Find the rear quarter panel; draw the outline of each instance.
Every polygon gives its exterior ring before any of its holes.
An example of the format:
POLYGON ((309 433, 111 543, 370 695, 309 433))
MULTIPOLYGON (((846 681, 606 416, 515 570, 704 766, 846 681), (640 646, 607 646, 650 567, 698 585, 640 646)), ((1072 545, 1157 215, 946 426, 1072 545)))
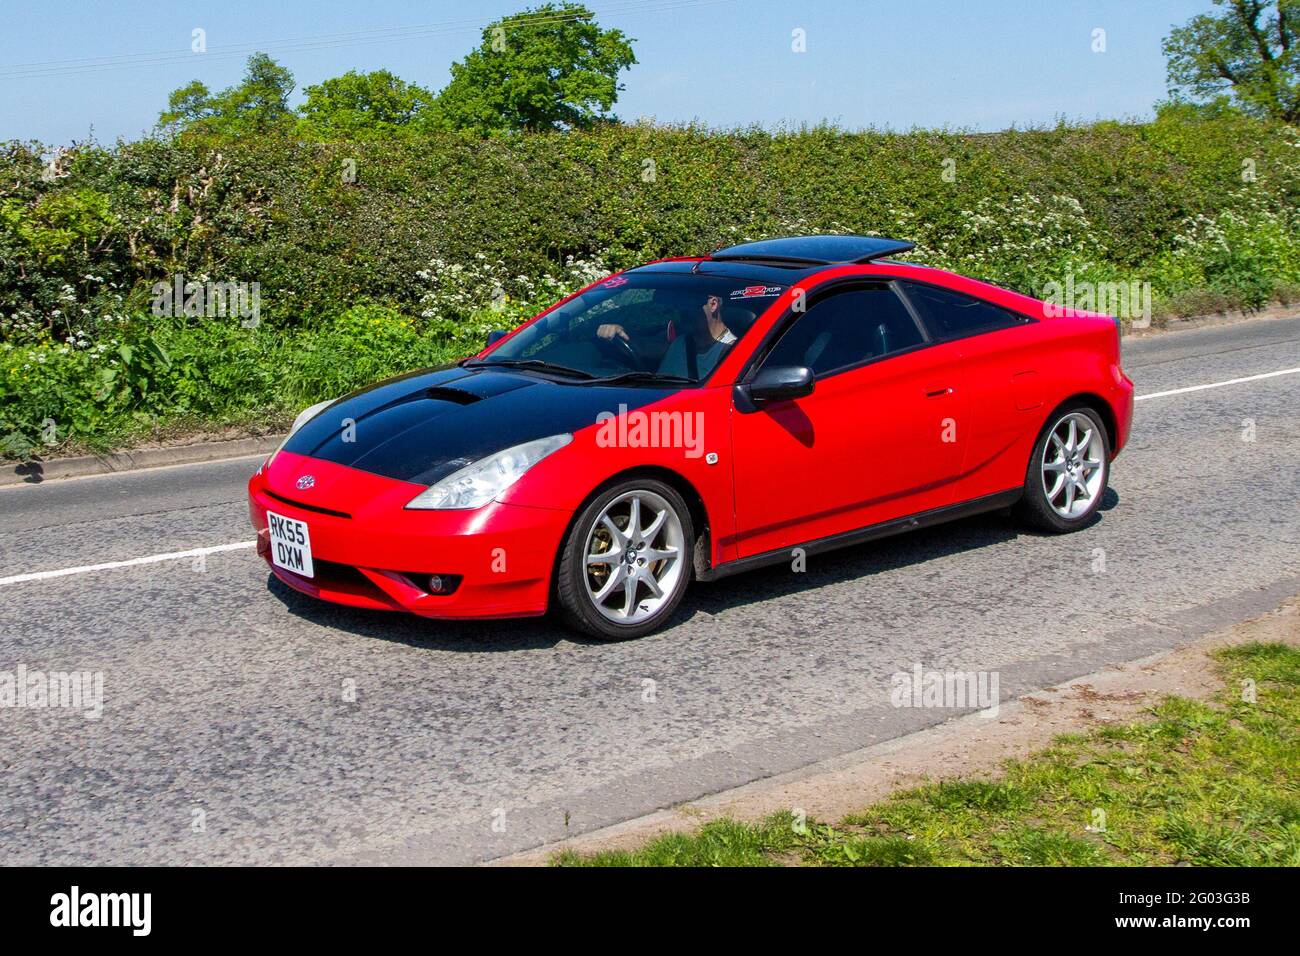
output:
POLYGON ((1115 323, 1106 317, 1045 318, 1019 327, 971 337, 960 342, 967 383, 970 433, 959 498, 972 498, 1020 487, 1023 483, 1035 440, 1051 414, 1068 399, 1081 395, 1092 396, 1110 407, 1112 452, 1117 452, 1126 441, 1132 412, 1132 385, 1120 370, 1115 323))

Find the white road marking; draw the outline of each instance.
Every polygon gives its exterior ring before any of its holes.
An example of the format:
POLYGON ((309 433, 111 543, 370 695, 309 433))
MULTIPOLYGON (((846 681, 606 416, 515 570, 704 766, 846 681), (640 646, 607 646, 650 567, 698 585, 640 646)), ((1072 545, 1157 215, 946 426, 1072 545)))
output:
MULTIPOLYGON (((29 573, 0 578, 0 586, 141 565, 145 565, 252 548, 256 545, 256 540, 194 549, 186 551, 154 555, 126 560, 85 566, 29 573)), ((1135 396, 1134 402, 1171 396, 1300 373, 1300 367, 1282 370, 1213 383, 1191 386, 1135 396)))
POLYGON ((46 571, 34 572, 0 578, 0 586, 9 585, 119 568, 151 564, 196 557, 217 553, 248 549, 256 546, 256 540, 229 544, 191 549, 186 551, 174 552, 99 564, 46 571))
POLYGON ((1293 368, 1218 382, 1180 388, 1136 396, 1134 400, 1139 401, 1205 390, 1292 374, 1300 373, 1300 367, 1293 368))

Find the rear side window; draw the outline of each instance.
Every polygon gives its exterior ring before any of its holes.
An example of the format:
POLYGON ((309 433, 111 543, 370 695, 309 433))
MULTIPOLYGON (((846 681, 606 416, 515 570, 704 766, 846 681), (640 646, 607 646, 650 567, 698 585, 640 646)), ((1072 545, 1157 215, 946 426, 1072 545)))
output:
POLYGON ((1024 324, 1026 320, 1010 311, 967 295, 938 287, 903 281, 904 291, 935 339, 959 338, 1024 324))
POLYGON ((923 336, 903 303, 889 286, 883 284, 855 288, 835 293, 810 306, 805 314, 798 316, 779 340, 763 364, 769 366, 805 366, 821 376, 920 344, 923 336))

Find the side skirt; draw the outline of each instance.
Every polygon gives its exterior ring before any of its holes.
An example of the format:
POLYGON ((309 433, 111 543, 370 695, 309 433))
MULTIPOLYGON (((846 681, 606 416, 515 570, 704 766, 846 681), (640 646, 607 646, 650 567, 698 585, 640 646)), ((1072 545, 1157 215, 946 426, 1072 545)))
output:
POLYGON ((740 559, 701 571, 697 569, 696 578, 702 581, 710 581, 770 565, 789 561, 793 548, 801 548, 808 554, 816 554, 880 539, 913 530, 996 510, 1014 505, 1022 496, 1023 488, 1017 488, 889 521, 740 559))

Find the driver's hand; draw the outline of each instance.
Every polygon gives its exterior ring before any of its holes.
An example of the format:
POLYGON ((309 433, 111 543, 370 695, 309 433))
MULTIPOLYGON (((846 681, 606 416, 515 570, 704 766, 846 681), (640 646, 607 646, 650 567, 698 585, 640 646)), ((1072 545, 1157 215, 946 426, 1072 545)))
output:
POLYGON ((608 340, 618 336, 627 341, 631 340, 622 326, 617 324, 603 324, 598 327, 596 334, 598 338, 608 340))

